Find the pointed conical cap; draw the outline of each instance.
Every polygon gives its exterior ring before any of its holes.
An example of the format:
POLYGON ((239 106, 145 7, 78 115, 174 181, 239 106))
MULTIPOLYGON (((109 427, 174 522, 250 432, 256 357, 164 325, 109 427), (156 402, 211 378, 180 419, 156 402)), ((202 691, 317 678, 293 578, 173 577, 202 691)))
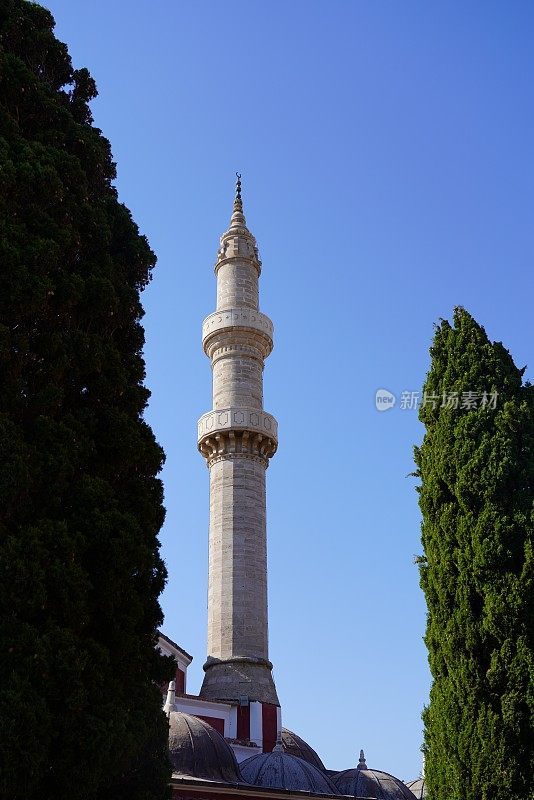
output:
POLYGON ((241 174, 236 172, 236 180, 235 195, 232 214, 230 224, 230 228, 237 227, 246 227, 246 220, 243 211, 243 206, 241 192, 241 174))
POLYGON ((221 264, 230 258, 245 258, 253 263, 259 275, 261 271, 261 263, 255 238, 247 227, 243 209, 241 190, 241 175, 236 173, 237 177, 233 207, 229 228, 223 234, 220 239, 220 245, 215 266, 215 272, 221 264))

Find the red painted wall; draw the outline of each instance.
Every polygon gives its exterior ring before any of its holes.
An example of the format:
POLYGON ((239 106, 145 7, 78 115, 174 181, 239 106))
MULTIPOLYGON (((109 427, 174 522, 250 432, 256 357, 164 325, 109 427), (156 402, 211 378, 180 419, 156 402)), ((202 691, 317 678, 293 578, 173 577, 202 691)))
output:
MULTIPOLYGON (((279 794, 281 790, 273 789, 264 789, 261 794, 254 794, 249 791, 245 792, 237 790, 225 793, 210 791, 206 789, 195 787, 194 788, 183 786, 172 785, 172 798, 180 798, 183 800, 237 800, 240 798, 246 798, 246 800, 266 800, 270 794, 279 794)), ((325 796, 310 795, 306 794, 306 800, 313 800, 314 797, 318 800, 325 800, 325 796)), ((296 794, 291 793, 290 797, 296 797, 296 794)))
MULTIPOLYGON (((286 795, 290 798, 296 798, 303 793, 297 792, 288 792, 287 790, 271 789, 265 788, 256 794, 253 787, 247 787, 242 784, 239 789, 233 789, 229 786, 226 791, 213 791, 207 786, 192 786, 182 785, 177 781, 172 783, 172 798, 180 798, 183 800, 239 800, 240 797, 244 800, 267 800, 272 795, 278 796, 282 793, 286 795)), ((333 796, 318 795, 305 793, 306 800, 325 800, 325 797, 331 797, 333 796)))
POLYGON ((194 716, 196 716, 200 719, 206 722, 210 725, 222 735, 224 736, 224 719, 207 716, 199 715, 198 714, 194 716))
POLYGON ((263 739, 263 752, 271 752, 276 744, 277 724, 277 706, 272 704, 262 703, 262 717, 263 739))
POLYGON ((183 694, 185 691, 185 672, 178 667, 177 666, 175 679, 176 687, 176 694, 183 694))
POLYGON ((250 707, 248 706, 237 706, 237 740, 250 740, 250 707))
MULTIPOLYGON (((185 672, 178 667, 177 666, 175 677, 175 688, 176 694, 184 694, 185 690, 185 672)), ((160 687, 162 694, 166 696, 168 689, 168 682, 166 682, 162 684, 161 683, 160 687)))

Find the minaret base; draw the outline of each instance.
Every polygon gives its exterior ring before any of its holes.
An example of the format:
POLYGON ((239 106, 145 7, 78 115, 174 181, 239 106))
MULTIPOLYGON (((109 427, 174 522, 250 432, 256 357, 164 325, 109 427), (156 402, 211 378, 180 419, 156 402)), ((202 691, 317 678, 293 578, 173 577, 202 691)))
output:
POLYGON ((242 698, 246 698, 251 702, 259 702, 280 705, 272 675, 272 663, 266 660, 247 657, 237 657, 221 660, 209 657, 204 665, 205 675, 199 697, 206 700, 222 700, 239 703, 242 698))

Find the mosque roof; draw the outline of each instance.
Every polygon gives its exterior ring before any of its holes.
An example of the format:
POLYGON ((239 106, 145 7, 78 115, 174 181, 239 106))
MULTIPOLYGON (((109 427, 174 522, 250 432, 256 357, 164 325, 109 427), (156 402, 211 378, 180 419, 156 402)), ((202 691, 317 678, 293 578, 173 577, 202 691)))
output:
POLYGON ((325 774, 308 762, 301 758, 283 751, 281 742, 279 743, 272 752, 255 755, 240 764, 242 776, 247 782, 256 786, 293 791, 302 791, 314 794, 337 795, 338 791, 332 782, 325 774))
POLYGON ((427 794, 426 790, 425 777, 420 777, 414 780, 405 783, 415 796, 417 800, 425 800, 427 794))
POLYGON ((169 637, 160 630, 158 630, 157 635, 166 642, 178 651, 179 651, 184 658, 190 662, 193 660, 193 656, 192 656, 169 637))
POLYGON ((169 712, 169 744, 170 758, 174 776, 188 776, 213 781, 219 781, 229 783, 239 783, 243 780, 233 751, 222 736, 210 725, 197 717, 182 712, 173 711, 169 712))
POLYGON ((325 773, 325 767, 321 759, 314 749, 303 739, 293 732, 285 728, 282 728, 282 747, 285 752, 291 755, 297 756, 321 771, 325 773))
POLYGON ((415 796, 405 783, 388 773, 378 770, 367 768, 363 749, 360 753, 359 766, 338 773, 332 777, 332 781, 341 794, 361 798, 374 798, 378 800, 415 800, 415 796))

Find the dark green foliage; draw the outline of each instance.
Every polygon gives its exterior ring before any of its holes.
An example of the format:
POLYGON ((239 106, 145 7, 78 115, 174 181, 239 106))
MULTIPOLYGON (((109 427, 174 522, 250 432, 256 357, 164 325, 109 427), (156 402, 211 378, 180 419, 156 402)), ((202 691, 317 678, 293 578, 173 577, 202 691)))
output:
POLYGON ((431 366, 424 388, 428 398, 438 396, 435 409, 430 401, 421 407, 420 418, 427 428, 423 442, 415 453, 418 470, 424 556, 419 560, 422 586, 428 606, 426 641, 433 680, 429 705, 424 712, 427 783, 431 800, 531 800, 534 795, 534 421, 534 387, 522 382, 523 370, 517 368, 503 344, 490 342, 483 328, 463 309, 455 309, 453 327, 445 320, 437 327, 431 351, 431 366), (462 408, 462 392, 498 392, 495 410, 479 401, 474 409, 462 408), (441 395, 459 392, 459 408, 442 408, 441 395))
POLYGON ((158 601, 166 576, 156 537, 163 521, 162 488, 157 476, 164 457, 143 417, 149 393, 144 386, 142 311, 139 294, 149 280, 155 258, 112 186, 115 171, 108 142, 92 124, 88 103, 97 93, 87 70, 73 70, 65 45, 55 39, 50 12, 23 0, 0 0, 0 581, 0 794, 2 798, 151 800, 166 797, 169 774, 166 747, 167 727, 156 683, 169 679, 170 665, 154 649, 161 612, 158 601))

